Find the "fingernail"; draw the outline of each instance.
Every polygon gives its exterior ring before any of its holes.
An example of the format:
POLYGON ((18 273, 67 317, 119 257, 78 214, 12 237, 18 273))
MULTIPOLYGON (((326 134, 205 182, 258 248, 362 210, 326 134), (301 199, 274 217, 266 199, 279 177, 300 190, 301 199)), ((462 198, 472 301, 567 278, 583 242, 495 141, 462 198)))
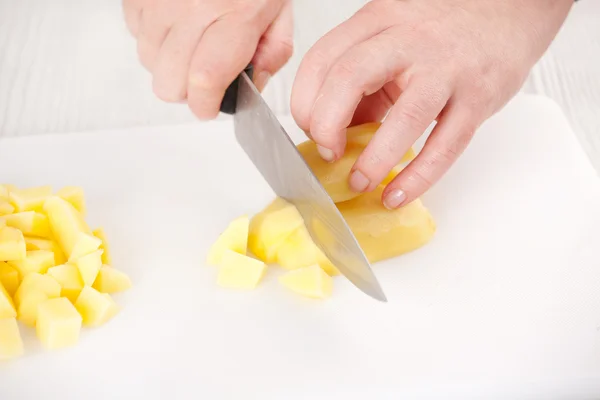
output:
POLYGON ((319 145, 317 145, 317 149, 320 155, 325 161, 329 162, 333 162, 335 158, 335 155, 333 151, 329 149, 319 145))
POLYGON ((361 172, 359 170, 355 170, 351 175, 349 180, 349 184, 352 190, 359 193, 363 192, 367 189, 370 184, 370 180, 361 172))
POLYGON ((266 71, 261 71, 257 76, 255 80, 255 84, 258 90, 262 92, 263 88, 264 89, 271 77, 270 73, 266 71))
POLYGON ((393 210, 399 207, 406 199, 406 194, 402 190, 396 189, 387 194, 387 195, 384 199, 383 203, 386 208, 390 210, 393 210))

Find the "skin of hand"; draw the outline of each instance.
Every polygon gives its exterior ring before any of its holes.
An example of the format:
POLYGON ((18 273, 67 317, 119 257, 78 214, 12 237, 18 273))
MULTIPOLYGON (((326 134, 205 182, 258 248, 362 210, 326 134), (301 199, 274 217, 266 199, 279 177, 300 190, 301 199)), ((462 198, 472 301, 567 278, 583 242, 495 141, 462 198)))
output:
POLYGON ((297 123, 317 144, 322 157, 332 163, 344 154, 346 128, 352 125, 384 119, 382 125, 355 164, 349 178, 350 187, 357 192, 371 191, 378 186, 406 152, 433 122, 437 121, 421 152, 384 190, 382 201, 387 208, 393 209, 409 203, 420 196, 442 177, 465 149, 480 125, 500 109, 518 92, 533 65, 543 54, 557 33, 572 5, 574 0, 373 0, 348 20, 330 32, 315 44, 302 61, 292 92, 292 112, 297 123))
POLYGON ((137 41, 137 49, 140 61, 152 75, 154 93, 161 99, 168 102, 186 102, 197 117, 204 120, 214 118, 218 115, 221 102, 226 89, 249 63, 253 62, 255 82, 260 91, 265 86, 269 78, 287 62, 293 52, 293 21, 291 0, 123 0, 123 10, 128 28, 137 41))

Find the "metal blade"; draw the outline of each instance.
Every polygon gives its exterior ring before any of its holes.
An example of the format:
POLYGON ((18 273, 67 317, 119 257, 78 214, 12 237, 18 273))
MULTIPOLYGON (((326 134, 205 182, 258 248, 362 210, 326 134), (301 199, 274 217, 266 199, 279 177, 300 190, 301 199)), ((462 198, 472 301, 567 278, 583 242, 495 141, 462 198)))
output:
POLYGON ((315 243, 339 270, 346 277, 363 292, 380 301, 387 301, 382 289, 374 274, 366 257, 338 209, 306 163, 294 144, 264 100, 246 73, 242 73, 239 79, 239 87, 236 110, 234 117, 235 133, 237 140, 262 175, 277 195, 295 205, 303 218, 306 226, 315 243))

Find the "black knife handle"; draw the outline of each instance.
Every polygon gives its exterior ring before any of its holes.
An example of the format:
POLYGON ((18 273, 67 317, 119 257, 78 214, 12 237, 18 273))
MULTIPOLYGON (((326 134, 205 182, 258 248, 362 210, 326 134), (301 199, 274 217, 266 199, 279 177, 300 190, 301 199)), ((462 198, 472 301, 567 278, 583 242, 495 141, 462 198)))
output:
MULTIPOLYGON (((220 107, 220 111, 227 114, 231 115, 235 113, 236 109, 237 100, 240 76, 238 76, 230 85, 226 90, 220 107)), ((251 79, 253 78, 253 67, 250 63, 244 70, 251 79)))

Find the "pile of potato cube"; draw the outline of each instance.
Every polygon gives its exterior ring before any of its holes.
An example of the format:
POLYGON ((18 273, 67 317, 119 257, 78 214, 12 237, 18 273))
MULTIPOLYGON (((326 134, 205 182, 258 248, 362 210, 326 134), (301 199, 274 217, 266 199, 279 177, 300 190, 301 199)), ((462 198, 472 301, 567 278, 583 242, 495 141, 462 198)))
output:
POLYGON ((124 291, 132 286, 128 275, 112 267, 108 244, 102 228, 91 230, 84 218, 86 212, 84 191, 78 187, 65 187, 56 193, 48 186, 23 189, 10 185, 0 185, 0 359, 10 359, 23 354, 24 348, 17 321, 23 326, 35 328, 37 336, 46 349, 56 349, 73 345, 78 341, 81 326, 98 326, 104 324, 117 314, 120 309, 109 294, 124 291))

